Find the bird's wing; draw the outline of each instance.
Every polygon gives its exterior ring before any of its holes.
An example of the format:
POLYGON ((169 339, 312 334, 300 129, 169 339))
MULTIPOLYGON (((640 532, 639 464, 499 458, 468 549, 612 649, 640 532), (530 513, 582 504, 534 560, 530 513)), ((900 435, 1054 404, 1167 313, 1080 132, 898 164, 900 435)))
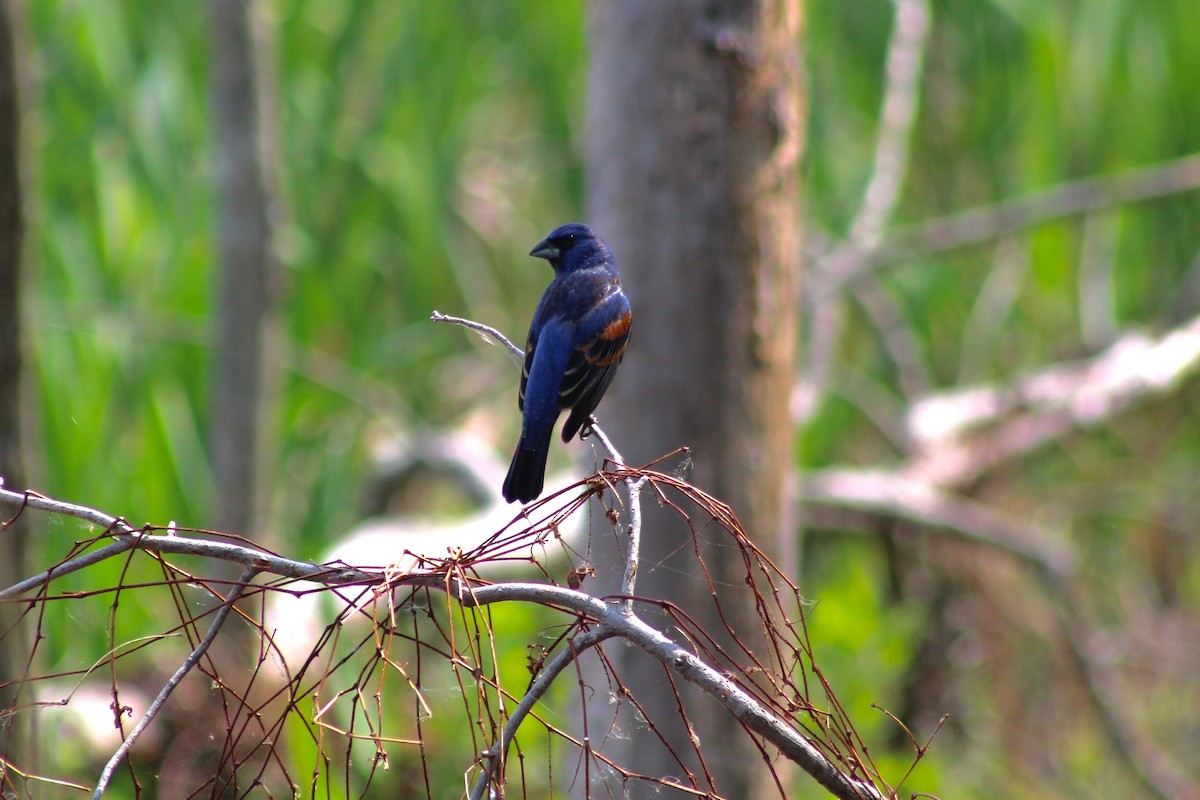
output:
POLYGON ((526 391, 530 373, 534 359, 537 345, 537 337, 534 329, 531 328, 526 345, 518 396, 518 409, 524 412, 526 391))
POLYGON ((561 385, 575 355, 573 348, 576 326, 569 320, 558 317, 552 317, 538 327, 535 343, 527 352, 522 381, 521 402, 525 427, 540 429, 549 432, 561 410, 561 385))
POLYGON ((562 439, 568 442, 586 422, 599 403, 611 382, 628 343, 631 325, 631 310, 627 299, 614 279, 603 298, 586 312, 580 320, 575 334, 575 351, 566 369, 559 390, 559 406, 573 409, 562 429, 562 439))

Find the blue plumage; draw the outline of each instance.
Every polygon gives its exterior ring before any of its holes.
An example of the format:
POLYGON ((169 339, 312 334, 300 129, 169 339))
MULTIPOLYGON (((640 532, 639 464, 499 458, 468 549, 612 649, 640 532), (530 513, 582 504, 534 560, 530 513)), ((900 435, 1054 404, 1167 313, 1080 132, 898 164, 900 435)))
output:
POLYGON ((613 252, 587 225, 572 222, 556 229, 530 251, 531 256, 548 259, 556 275, 542 296, 529 331, 518 403, 523 413, 522 432, 502 491, 507 502, 528 502, 541 494, 551 434, 561 411, 571 409, 561 435, 566 443, 586 424, 610 384, 627 345, 631 320, 630 306, 621 288, 613 252))

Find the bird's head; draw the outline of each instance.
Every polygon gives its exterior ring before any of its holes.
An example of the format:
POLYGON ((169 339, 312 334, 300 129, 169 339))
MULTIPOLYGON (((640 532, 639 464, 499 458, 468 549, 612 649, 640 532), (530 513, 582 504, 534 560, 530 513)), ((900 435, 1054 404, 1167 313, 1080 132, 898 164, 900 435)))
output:
POLYGON ((568 272, 600 264, 613 262, 613 253, 603 240, 588 226, 582 223, 568 223, 555 229, 530 251, 530 256, 547 259, 556 272, 568 272))

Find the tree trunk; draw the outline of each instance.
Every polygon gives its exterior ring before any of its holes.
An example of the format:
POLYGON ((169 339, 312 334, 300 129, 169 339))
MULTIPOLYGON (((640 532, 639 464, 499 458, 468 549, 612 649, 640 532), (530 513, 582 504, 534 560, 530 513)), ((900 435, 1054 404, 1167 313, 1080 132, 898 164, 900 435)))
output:
MULTIPOLYGON (((19 305, 24 234, 24 197, 20 155, 22 150, 18 31, 23 28, 15 1, 0 2, 0 475, 8 489, 21 490, 26 484, 22 470, 20 435, 21 338, 19 305)), ((9 789, 22 783, 6 765, 29 769, 27 731, 31 714, 4 715, 3 711, 15 707, 21 699, 29 702, 29 688, 16 683, 0 687, 0 715, 6 720, 0 727, 0 786, 9 789)), ((0 603, 0 684, 18 680, 26 671, 31 643, 28 628, 17 621, 25 609, 18 603, 0 603)), ((26 524, 19 520, 0 529, 0 586, 8 586, 25 576, 27 536, 26 524)))
MULTIPOLYGON (((262 42, 270 30, 257 22, 261 0, 215 0, 207 6, 211 24, 211 94, 215 147, 215 195, 219 259, 213 319, 210 444, 218 500, 212 522, 218 530, 240 534, 269 547, 275 546, 267 520, 268 427, 275 386, 269 355, 277 337, 275 287, 278 280, 273 240, 274 176, 270 105, 264 99, 264 85, 274 85, 262 42)), ((238 707, 239 718, 230 723, 220 705, 220 693, 229 689, 258 705, 273 688, 257 674, 253 660, 259 644, 252 627, 236 624, 227 625, 208 653, 223 684, 219 689, 213 681, 186 681, 167 710, 172 739, 164 748, 157 791, 162 797, 184 797, 217 774, 218 797, 241 797, 248 785, 238 782, 254 772, 257 765, 242 763, 238 776, 233 775, 227 738, 238 736, 240 748, 249 749, 260 729, 249 723, 243 733, 237 734, 245 708, 238 707)), ((274 792, 286 785, 274 769, 266 769, 260 780, 274 792)), ((232 581, 242 571, 237 565, 228 564, 215 577, 232 581)), ((250 616, 258 611, 252 602, 244 608, 250 616)))
POLYGON ((273 305, 272 285, 276 278, 271 222, 273 169, 267 153, 262 96, 263 72, 260 68, 252 14, 257 4, 251 0, 216 0, 211 4, 213 69, 212 90, 216 145, 220 267, 217 292, 213 386, 212 455, 219 502, 215 522, 220 530, 257 535, 264 508, 262 470, 267 391, 265 363, 273 305))
MULTIPOLYGON (((803 134, 799 0, 618 0, 596 5, 591 19, 587 159, 590 220, 614 248, 634 310, 631 347, 601 417, 631 465, 644 464, 685 444, 692 448, 691 482, 731 505, 754 541, 778 562, 787 530, 787 483, 794 459, 788 409, 796 352, 799 258, 799 167, 803 134)), ((689 734, 662 674, 625 650, 618 665, 631 691, 704 790, 735 798, 763 797, 775 790, 758 748, 714 702, 685 691, 684 704, 713 780, 690 758, 689 734)), ((690 532, 677 515, 648 502, 638 593, 672 600, 724 644, 707 583, 694 557, 690 532)), ((728 588, 719 599, 740 642, 755 651, 763 641, 739 555, 715 534, 701 543, 701 555, 716 585, 728 588)), ((681 776, 685 771, 653 734, 626 715, 617 736, 597 741, 606 696, 590 713, 592 744, 623 766, 650 776, 681 776)), ((619 578, 616 566, 602 566, 606 577, 619 578)))

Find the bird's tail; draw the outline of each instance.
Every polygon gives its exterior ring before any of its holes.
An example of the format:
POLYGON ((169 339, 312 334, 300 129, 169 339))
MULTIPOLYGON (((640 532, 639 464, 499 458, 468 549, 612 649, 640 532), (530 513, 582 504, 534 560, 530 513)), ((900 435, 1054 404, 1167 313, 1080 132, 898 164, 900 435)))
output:
POLYGON ((523 435, 516 448, 503 488, 503 496, 507 502, 519 501, 526 503, 538 497, 542 491, 549 446, 549 435, 534 441, 523 435))

